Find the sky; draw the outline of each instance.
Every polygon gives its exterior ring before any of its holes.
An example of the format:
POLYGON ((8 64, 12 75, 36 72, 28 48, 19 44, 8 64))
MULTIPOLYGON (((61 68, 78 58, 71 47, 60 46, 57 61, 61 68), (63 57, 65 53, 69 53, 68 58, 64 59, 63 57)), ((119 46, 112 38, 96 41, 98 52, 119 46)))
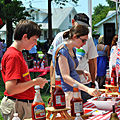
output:
MULTIPOLYGON (((79 0, 78 5, 76 8, 73 4, 69 3, 64 7, 73 7, 73 5, 78 13, 81 12, 82 14, 82 12, 88 15, 88 0, 79 0)), ((38 8, 44 9, 48 9, 48 0, 31 0, 32 6, 38 8)), ((92 14, 93 12, 93 8, 100 4, 108 6, 106 5, 108 5, 106 1, 107 0, 92 0, 92 14)), ((22 1, 25 6, 25 7, 29 7, 29 2, 28 1, 30 0, 22 0, 22 1)), ((53 9, 54 8, 58 7, 59 9, 59 6, 52 2, 51 4, 53 9)))

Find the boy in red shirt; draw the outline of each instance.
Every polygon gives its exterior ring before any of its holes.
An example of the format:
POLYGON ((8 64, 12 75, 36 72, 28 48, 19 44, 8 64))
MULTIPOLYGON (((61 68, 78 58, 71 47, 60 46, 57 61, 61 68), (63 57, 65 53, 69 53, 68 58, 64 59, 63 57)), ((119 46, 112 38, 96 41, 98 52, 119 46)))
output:
POLYGON ((1 66, 2 64, 2 69, 1 71, 2 75, 5 85, 5 90, 4 95, 5 95, 1 102, 1 108, 0 106, 1 113, 4 119, 5 120, 9 120, 13 117, 13 113, 16 112, 17 112, 21 120, 32 117, 31 116, 31 105, 33 101, 35 92, 34 90, 34 86, 39 84, 42 89, 46 82, 48 82, 46 79, 42 78, 38 78, 31 80, 29 70, 25 60, 24 59, 22 54, 22 50, 24 49, 29 50, 35 45, 37 45, 37 40, 40 36, 41 34, 41 30, 39 26, 35 23, 29 20, 21 20, 16 27, 15 31, 14 32, 14 41, 12 45, 8 48, 4 55, 2 59, 1 66))

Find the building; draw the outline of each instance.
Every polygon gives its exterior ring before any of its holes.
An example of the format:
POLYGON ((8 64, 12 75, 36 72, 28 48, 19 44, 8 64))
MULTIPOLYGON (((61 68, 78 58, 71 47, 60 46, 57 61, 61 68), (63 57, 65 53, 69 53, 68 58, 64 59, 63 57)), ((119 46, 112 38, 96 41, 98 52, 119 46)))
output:
MULTIPOLYGON (((52 36, 55 37, 55 36, 58 32, 63 31, 72 27, 72 26, 71 22, 75 14, 77 13, 74 7, 63 7, 65 8, 60 9, 62 8, 54 8, 50 11, 52 11, 52 36)), ((46 40, 48 37, 48 10, 46 9, 31 8, 27 8, 26 11, 27 11, 31 14, 32 18, 26 18, 32 20, 40 25, 41 25, 42 32, 41 35, 40 40, 46 40), (31 12, 32 11, 34 12, 31 12)), ((0 36, 1 38, 6 40, 6 25, 4 25, 0 30, 0 36)))
POLYGON ((96 28, 97 28, 98 33, 100 33, 100 35, 104 35, 104 40, 105 44, 111 45, 111 42, 114 36, 114 35, 118 33, 118 28, 120 25, 120 10, 118 13, 118 17, 115 10, 111 10, 113 11, 109 11, 106 17, 107 18, 105 18, 93 26, 96 28))
MULTIPOLYGON (((115 34, 117 30, 116 29, 116 12, 114 9, 113 11, 109 11, 106 17, 107 18, 105 18, 93 26, 99 30, 97 31, 101 34, 99 35, 104 35, 104 24, 109 23, 114 23, 115 27, 115 34)), ((120 24, 120 12, 119 10, 118 15, 119 15, 118 18, 119 21, 118 21, 120 24)))

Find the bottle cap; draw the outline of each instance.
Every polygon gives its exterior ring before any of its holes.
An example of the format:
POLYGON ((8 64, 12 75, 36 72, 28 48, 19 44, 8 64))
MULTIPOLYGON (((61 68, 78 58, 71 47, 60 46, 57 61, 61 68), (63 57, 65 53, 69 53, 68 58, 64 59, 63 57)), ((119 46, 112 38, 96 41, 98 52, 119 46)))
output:
POLYGON ((17 117, 18 115, 18 113, 14 113, 14 116, 17 117))
POLYGON ((76 117, 80 117, 80 113, 76 113, 76 117))
POLYGON ((36 89, 40 89, 40 86, 39 85, 35 85, 34 89, 35 88, 36 89))
POLYGON ((115 64, 114 65, 113 63, 112 68, 115 68, 115 64))
POLYGON ((106 72, 109 72, 109 69, 107 69, 106 72))
POLYGON ((78 84, 73 84, 73 87, 78 87, 78 84))

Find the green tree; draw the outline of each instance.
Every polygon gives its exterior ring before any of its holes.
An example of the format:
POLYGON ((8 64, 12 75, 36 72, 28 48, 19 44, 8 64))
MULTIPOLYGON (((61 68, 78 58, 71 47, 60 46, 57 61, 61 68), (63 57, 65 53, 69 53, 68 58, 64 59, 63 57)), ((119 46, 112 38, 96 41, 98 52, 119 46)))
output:
POLYGON ((3 8, 1 9, 0 10, 0 19, 1 17, 4 22, 5 20, 6 26, 6 35, 7 33, 6 37, 7 47, 8 47, 12 44, 13 36, 13 29, 14 29, 12 25, 12 23, 16 24, 20 19, 26 19, 26 17, 30 17, 30 14, 29 13, 25 11, 25 7, 23 5, 21 1, 14 0, 10 1, 12 0, 9 0, 9 2, 10 3, 5 4, 6 1, 8 1, 8 0, 0 0, 0 8, 3 8))
POLYGON ((106 1, 109 5, 110 8, 115 8, 116 7, 116 3, 110 0, 106 0, 106 1))
MULTIPOLYGON (((29 13, 27 12, 25 12, 25 8, 22 3, 22 0, 21 1, 19 0, 20 1, 16 0, 0 0, 0 18, 2 18, 2 19, 6 25, 7 26, 6 29, 7 36, 6 39, 7 43, 7 47, 8 47, 12 44, 13 28, 12 23, 15 23, 16 25, 16 21, 17 22, 21 19, 26 19, 26 17, 31 17, 29 13), (9 4, 5 4, 5 2, 7 3, 9 4)), ((73 2, 73 3, 77 4, 79 0, 50 0, 52 1, 56 2, 55 3, 60 5, 60 7, 65 6, 65 4, 69 2, 73 2)), ((32 7, 31 2, 31 0, 26 0, 30 2, 30 7, 32 7)))
POLYGON ((108 6, 104 6, 100 4, 92 9, 94 9, 94 11, 92 17, 92 31, 96 30, 95 29, 93 26, 97 23, 104 19, 110 10, 115 10, 115 7, 112 7, 112 8, 108 6))

